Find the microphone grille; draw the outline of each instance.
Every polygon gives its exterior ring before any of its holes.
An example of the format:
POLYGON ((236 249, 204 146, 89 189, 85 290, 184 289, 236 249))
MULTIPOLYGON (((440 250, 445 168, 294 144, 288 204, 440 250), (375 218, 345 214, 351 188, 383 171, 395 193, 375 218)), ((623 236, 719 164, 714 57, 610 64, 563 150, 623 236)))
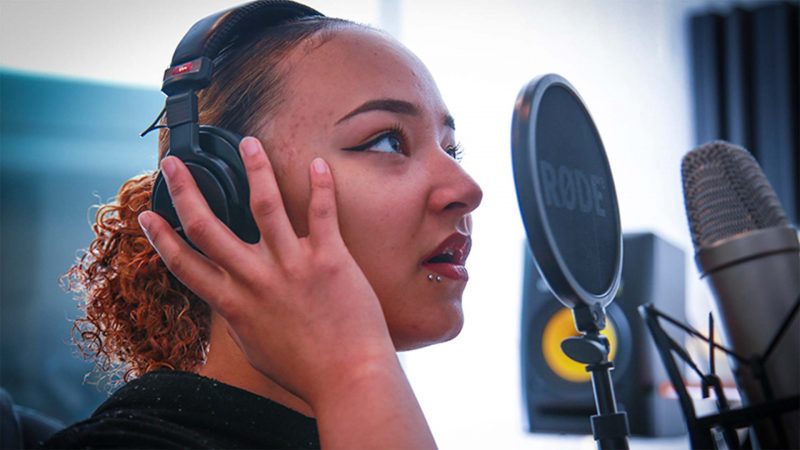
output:
POLYGON ((681 169, 684 191, 685 208, 695 250, 712 245, 722 240, 744 232, 779 226, 789 226, 789 221, 775 193, 757 162, 749 152, 735 145, 722 141, 713 141, 691 151, 684 156, 681 169))

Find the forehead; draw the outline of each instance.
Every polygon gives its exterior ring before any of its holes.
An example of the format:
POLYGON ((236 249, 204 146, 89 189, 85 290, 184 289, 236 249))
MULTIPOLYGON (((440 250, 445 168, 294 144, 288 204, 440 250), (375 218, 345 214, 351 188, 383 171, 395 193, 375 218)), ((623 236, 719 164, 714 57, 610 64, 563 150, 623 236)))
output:
POLYGON ((447 111, 441 96, 428 70, 415 55, 394 39, 377 31, 358 26, 349 26, 331 32, 332 34, 321 41, 311 39, 307 44, 299 46, 292 51, 286 61, 287 67, 285 101, 284 106, 320 107, 331 113, 344 111, 370 100, 381 98, 399 99, 414 103, 424 112, 439 116, 447 111))

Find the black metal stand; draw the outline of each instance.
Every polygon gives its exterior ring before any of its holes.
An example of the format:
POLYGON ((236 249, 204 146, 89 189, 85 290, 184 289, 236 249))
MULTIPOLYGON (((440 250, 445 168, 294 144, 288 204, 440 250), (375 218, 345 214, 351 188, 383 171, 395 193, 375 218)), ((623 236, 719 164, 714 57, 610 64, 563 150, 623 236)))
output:
POLYGON ((586 365, 586 370, 591 373, 595 401, 598 414, 591 417, 591 424, 594 438, 600 450, 625 450, 629 449, 627 437, 630 435, 626 413, 617 411, 614 391, 610 373, 613 368, 613 363, 608 360, 610 347, 607 338, 599 333, 605 327, 606 317, 605 312, 602 306, 581 306, 573 309, 576 326, 583 336, 567 338, 561 344, 565 354, 572 359, 586 365))
MULTIPOLYGON (((659 311, 650 304, 639 307, 639 311, 652 335, 679 401, 687 424, 692 449, 711 449, 723 447, 730 449, 739 449, 743 447, 736 434, 736 428, 752 428, 759 423, 771 424, 777 436, 779 448, 789 448, 787 433, 779 419, 781 414, 800 409, 800 395, 793 395, 778 399, 774 398, 764 367, 768 359, 781 339, 787 331, 790 323, 800 312, 800 296, 771 341, 765 353, 760 357, 748 359, 714 342, 713 335, 713 318, 709 317, 709 337, 704 336, 696 330, 659 311), (723 390, 719 378, 715 373, 713 362, 715 349, 721 351, 751 369, 761 385, 767 401, 731 409, 723 390), (700 376, 702 384, 703 397, 709 397, 709 391, 713 391, 717 402, 718 413, 701 416, 697 416, 692 399, 688 392, 675 357, 700 376), (684 346, 669 336, 661 325, 661 319, 694 337, 706 341, 709 346, 710 373, 704 373, 685 350, 684 346)), ((756 441, 750 443, 752 448, 759 449, 763 447, 756 441)))

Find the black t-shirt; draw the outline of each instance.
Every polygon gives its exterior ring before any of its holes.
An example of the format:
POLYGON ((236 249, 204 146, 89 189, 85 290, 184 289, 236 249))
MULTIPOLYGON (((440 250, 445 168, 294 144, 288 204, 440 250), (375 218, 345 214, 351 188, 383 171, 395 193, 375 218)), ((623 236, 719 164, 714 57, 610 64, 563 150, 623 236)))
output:
POLYGON ((247 448, 303 449, 320 447, 316 421, 270 400, 232 386, 193 373, 173 371, 155 371, 147 374, 123 386, 98 408, 89 419, 77 423, 58 433, 45 443, 46 448, 247 448))

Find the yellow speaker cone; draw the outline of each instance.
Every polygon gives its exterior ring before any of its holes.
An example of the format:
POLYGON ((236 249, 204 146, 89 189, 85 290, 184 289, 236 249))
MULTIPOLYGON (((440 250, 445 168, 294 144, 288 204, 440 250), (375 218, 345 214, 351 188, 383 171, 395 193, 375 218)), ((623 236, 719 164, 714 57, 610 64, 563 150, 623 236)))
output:
MULTIPOLYGON (((564 308, 556 312, 546 324, 543 333, 541 345, 545 361, 551 370, 560 377, 574 383, 587 382, 591 380, 591 374, 585 370, 586 366, 571 359, 564 354, 561 348, 561 342, 568 337, 576 337, 581 335, 576 329, 570 309, 564 308)), ((608 338, 610 346, 609 360, 613 361, 616 353, 616 331, 612 322, 607 319, 606 328, 600 332, 608 338)))

